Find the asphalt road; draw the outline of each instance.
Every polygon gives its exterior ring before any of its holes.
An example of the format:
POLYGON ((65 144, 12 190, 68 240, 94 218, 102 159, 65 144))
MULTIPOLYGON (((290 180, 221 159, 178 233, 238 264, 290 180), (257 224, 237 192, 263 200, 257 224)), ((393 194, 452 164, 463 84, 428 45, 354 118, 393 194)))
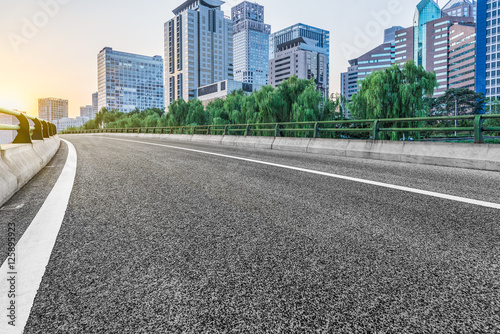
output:
MULTIPOLYGON (((78 150, 78 168, 74 187, 62 227, 24 333, 500 333, 500 211, 442 199, 265 165, 169 148, 88 136, 66 136, 78 150)), ((302 154, 150 140, 142 140, 249 158, 499 203, 500 173, 302 154)))

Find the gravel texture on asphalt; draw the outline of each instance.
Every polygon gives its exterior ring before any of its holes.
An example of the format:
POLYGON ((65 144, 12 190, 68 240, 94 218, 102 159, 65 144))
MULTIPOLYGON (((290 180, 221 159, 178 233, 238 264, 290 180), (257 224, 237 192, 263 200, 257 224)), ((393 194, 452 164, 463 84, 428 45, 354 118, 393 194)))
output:
POLYGON ((0 263, 3 263, 7 257, 7 239, 3 237, 8 235, 7 227, 9 223, 15 223, 16 235, 16 239, 19 240, 45 201, 57 180, 61 172, 67 157, 67 145, 61 141, 61 145, 59 150, 50 162, 28 183, 0 208, 0 263))
MULTIPOLYGON (((269 166, 178 150, 88 136, 66 136, 77 148, 78 158, 77 176, 65 219, 24 333, 500 333, 500 211, 394 190, 269 166)), ((498 202, 500 175, 496 173, 281 152, 148 140, 154 142, 240 156, 478 199, 498 202)))

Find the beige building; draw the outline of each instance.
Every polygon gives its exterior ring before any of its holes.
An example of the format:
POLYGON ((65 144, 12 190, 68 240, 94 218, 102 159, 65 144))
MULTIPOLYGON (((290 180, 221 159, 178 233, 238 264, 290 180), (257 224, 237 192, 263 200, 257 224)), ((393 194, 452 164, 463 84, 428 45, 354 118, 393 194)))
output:
POLYGON ((270 59, 270 85, 277 87, 283 81, 294 75, 301 79, 314 79, 318 89, 325 97, 328 96, 328 55, 320 52, 313 51, 307 48, 309 41, 301 37, 291 41, 278 45, 278 51, 274 59, 270 59))
POLYGON ((38 117, 43 120, 50 122, 54 122, 54 121, 59 119, 68 117, 68 100, 56 98, 43 98, 38 100, 38 117))

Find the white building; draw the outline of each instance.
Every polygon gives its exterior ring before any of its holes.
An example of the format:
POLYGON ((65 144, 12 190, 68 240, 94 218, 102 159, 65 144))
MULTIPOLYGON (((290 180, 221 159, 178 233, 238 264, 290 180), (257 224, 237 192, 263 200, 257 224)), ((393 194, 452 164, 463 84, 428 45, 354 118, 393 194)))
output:
POLYGON ((53 122, 59 119, 63 118, 68 117, 68 100, 56 98, 43 98, 38 100, 38 118, 49 122, 53 122))
POLYGON ((106 46, 98 55, 98 85, 99 89, 98 94, 98 111, 104 107, 109 109, 127 113, 137 108, 142 111, 151 108, 164 108, 163 61, 161 56, 156 56, 152 57, 116 51, 106 46))
MULTIPOLYGON (((17 131, 0 130, 0 145, 12 143, 12 142, 15 138, 17 134, 17 131)), ((15 117, 10 115, 2 114, 0 112, 0 124, 5 125, 18 125, 19 123, 18 119, 15 117)))
POLYGON ((224 16, 221 6, 225 2, 217 0, 187 0, 173 11, 175 17, 164 24, 165 67, 165 104, 167 108, 174 100, 182 98, 188 100, 196 97, 197 88, 221 81, 233 79, 233 32, 232 21, 224 16))
POLYGON ((80 117, 89 118, 89 119, 93 119, 95 118, 94 109, 92 105, 86 105, 88 106, 84 106, 80 107, 80 117))
POLYGON ((77 117, 75 118, 64 118, 57 120, 53 122, 57 129, 58 133, 67 129, 71 127, 82 127, 86 122, 90 120, 89 118, 85 117, 77 117))
POLYGON ((198 99, 202 101, 205 106, 211 102, 217 99, 224 99, 230 94, 234 91, 241 90, 247 93, 251 93, 260 89, 262 85, 241 82, 230 80, 226 80, 219 82, 198 88, 198 92, 197 93, 198 99))

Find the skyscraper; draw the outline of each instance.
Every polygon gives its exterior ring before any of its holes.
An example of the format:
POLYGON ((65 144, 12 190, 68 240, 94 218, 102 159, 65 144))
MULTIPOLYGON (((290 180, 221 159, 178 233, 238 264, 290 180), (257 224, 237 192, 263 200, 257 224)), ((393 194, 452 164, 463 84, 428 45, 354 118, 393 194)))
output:
POLYGON ((116 51, 106 46, 98 55, 98 97, 99 101, 98 106, 99 111, 102 107, 127 113, 137 108, 140 110, 151 108, 164 108, 163 61, 161 56, 156 56, 152 57, 116 51))
POLYGON ((68 117, 68 100, 56 98, 43 98, 38 100, 38 117, 43 120, 50 122, 53 122, 59 119, 68 117))
POLYGON ((435 0, 422 0, 417 6, 414 17, 414 54, 413 58, 417 65, 422 65, 425 69, 427 66, 427 23, 434 20, 441 18, 442 14, 440 8, 435 0))
POLYGON ((95 117, 93 113, 93 109, 92 105, 88 105, 84 106, 81 106, 80 109, 80 117, 85 118, 92 119, 95 117))
POLYGON ((494 0, 478 0, 477 7, 477 57, 476 62, 477 70, 476 91, 484 93, 488 100, 500 99, 500 44, 496 44, 500 42, 500 1, 494 0))
POLYGON ((274 33, 270 37, 270 78, 269 83, 274 86, 278 85, 282 81, 293 75, 301 79, 314 79, 319 89, 325 97, 329 95, 329 50, 330 34, 328 31, 299 23, 295 25, 274 33), (292 64, 295 60, 296 64, 292 64))
POLYGON ((233 30, 232 21, 224 16, 221 6, 225 2, 217 0, 187 0, 173 11, 175 17, 164 24, 165 76, 165 102, 166 106, 170 105, 174 100, 182 98, 186 100, 195 98, 199 87, 224 80, 233 80, 233 30))
POLYGON ((246 83, 254 83, 260 85, 265 85, 268 83, 269 69, 269 38, 271 27, 264 23, 264 7, 256 3, 252 3, 245 1, 232 8, 231 12, 233 24, 234 58, 234 80, 246 83))

